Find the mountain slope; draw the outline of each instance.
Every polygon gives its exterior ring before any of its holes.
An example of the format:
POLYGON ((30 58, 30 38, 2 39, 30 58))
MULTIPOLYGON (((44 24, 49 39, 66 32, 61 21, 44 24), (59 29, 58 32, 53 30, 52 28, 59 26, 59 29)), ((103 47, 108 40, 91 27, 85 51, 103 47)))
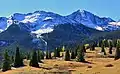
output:
POLYGON ((102 39, 116 39, 120 38, 120 34, 119 36, 120 31, 118 30, 119 31, 107 32, 99 31, 85 26, 81 24, 62 24, 55 26, 54 27, 52 32, 42 34, 41 33, 39 37, 36 37, 37 34, 31 34, 31 32, 27 30, 26 31, 26 26, 22 27, 21 28, 20 24, 16 24, 12 25, 6 30, 1 33, 0 34, 0 46, 3 47, 10 46, 8 47, 15 46, 13 45, 17 43, 21 46, 25 48, 23 49, 39 49, 37 48, 45 50, 47 48, 51 50, 55 49, 56 47, 63 46, 63 45, 69 47, 67 48, 71 48, 79 44, 90 43, 96 41, 98 41, 102 39))
POLYGON ((4 47, 11 45, 15 43, 19 43, 18 44, 23 46, 28 49, 31 49, 38 48, 43 45, 44 45, 42 41, 41 43, 41 40, 36 38, 34 35, 30 35, 32 34, 28 31, 22 28, 20 28, 19 24, 12 24, 9 28, 1 33, 0 34, 0 42, 2 47, 6 46, 4 47))
POLYGON ((70 24, 60 24, 62 25, 55 26, 53 31, 49 33, 43 34, 41 35, 45 38, 43 39, 48 42, 48 48, 53 49, 60 46, 64 46, 62 45, 67 46, 74 47, 75 45, 84 43, 85 40, 89 38, 90 38, 93 34, 98 33, 102 32, 91 28, 89 28, 81 24, 76 25, 70 24))
POLYGON ((115 26, 116 25, 111 25, 110 22, 116 22, 110 18, 102 17, 104 18, 102 18, 91 13, 87 11, 83 10, 78 10, 76 11, 71 14, 66 16, 62 16, 58 14, 51 12, 40 11, 36 11, 32 13, 23 14, 21 13, 16 13, 12 15, 9 18, 3 17, 0 18, 0 31, 3 31, 7 29, 13 22, 13 20, 15 20, 21 23, 25 23, 23 24, 26 25, 29 29, 31 31, 35 31, 41 29, 41 30, 44 29, 51 28, 51 29, 55 26, 61 24, 82 24, 88 27, 93 28, 97 30, 107 31, 111 31, 120 29, 119 25, 115 26))

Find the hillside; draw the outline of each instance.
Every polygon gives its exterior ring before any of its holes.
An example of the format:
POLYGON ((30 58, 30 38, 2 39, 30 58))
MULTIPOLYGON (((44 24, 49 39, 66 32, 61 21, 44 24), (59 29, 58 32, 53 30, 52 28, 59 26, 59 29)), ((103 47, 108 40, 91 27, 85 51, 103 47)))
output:
POLYGON ((55 26, 53 31, 49 33, 42 34, 41 36, 43 36, 45 41, 49 42, 48 43, 48 48, 50 49, 54 49, 59 46, 61 47, 64 46, 68 46, 66 47, 71 48, 77 45, 78 44, 82 44, 88 39, 92 40, 89 38, 91 37, 95 34, 100 33, 102 32, 91 28, 89 28, 81 24, 75 25, 77 24, 73 25, 75 24, 60 24, 62 25, 55 26))

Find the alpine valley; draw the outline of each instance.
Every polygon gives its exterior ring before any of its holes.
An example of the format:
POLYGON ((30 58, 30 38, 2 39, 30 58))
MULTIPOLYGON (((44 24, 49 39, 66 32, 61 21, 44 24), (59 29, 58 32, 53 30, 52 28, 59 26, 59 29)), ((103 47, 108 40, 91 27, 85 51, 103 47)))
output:
POLYGON ((120 38, 120 34, 119 36, 120 30, 120 22, 118 21, 116 21, 110 18, 104 17, 100 17, 89 12, 84 10, 78 10, 69 15, 63 16, 52 12, 40 11, 36 11, 32 13, 23 14, 21 13, 15 13, 13 14, 9 17, 0 17, 0 49, 7 48, 11 48, 9 47, 15 48, 17 44, 18 45, 20 46, 24 49, 40 49, 44 50, 47 48, 51 50, 52 50, 57 47, 62 46, 74 47, 75 45, 80 44, 88 43, 91 41, 95 42, 101 39, 111 38, 120 38))

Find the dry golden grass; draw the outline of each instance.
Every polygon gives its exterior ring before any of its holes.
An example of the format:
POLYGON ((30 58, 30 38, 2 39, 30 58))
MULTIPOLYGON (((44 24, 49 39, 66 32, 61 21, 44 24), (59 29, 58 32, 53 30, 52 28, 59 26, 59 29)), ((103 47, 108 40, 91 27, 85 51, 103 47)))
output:
MULTIPOLYGON (((0 74, 120 74, 120 60, 115 61, 114 58, 110 58, 107 56, 109 56, 108 52, 108 48, 106 48, 107 55, 105 56, 98 54, 100 52, 100 48, 96 48, 96 50, 95 51, 91 51, 87 50, 86 56, 84 57, 86 57, 86 61, 88 61, 88 63, 84 63, 72 61, 63 61, 65 60, 58 58, 59 59, 45 60, 42 61, 45 63, 41 64, 40 65, 41 68, 35 68, 28 66, 29 61, 25 60, 24 61, 25 65, 27 65, 27 66, 15 69, 16 70, 10 70, 6 72, 0 72, 0 74), (109 68, 109 65, 113 65, 111 66, 109 68)), ((112 56, 115 54, 113 53, 111 56, 112 56)))

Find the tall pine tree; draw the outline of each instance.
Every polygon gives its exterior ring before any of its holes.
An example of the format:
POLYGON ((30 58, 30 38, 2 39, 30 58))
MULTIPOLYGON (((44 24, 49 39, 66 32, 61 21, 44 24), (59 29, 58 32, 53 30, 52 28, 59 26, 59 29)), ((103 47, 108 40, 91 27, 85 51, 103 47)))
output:
POLYGON ((118 60, 120 57, 120 41, 117 41, 116 49, 115 56, 115 60, 118 60))
POLYGON ((113 45, 112 41, 108 41, 109 45, 109 54, 112 54, 112 49, 113 45))
POLYGON ((58 48, 57 47, 54 51, 54 57, 60 57, 60 49, 58 48))
POLYGON ((90 45, 90 50, 93 51, 95 50, 95 44, 93 43, 91 44, 90 45))
POLYGON ((30 60, 31 57, 29 52, 28 51, 26 58, 28 60, 30 60))
POLYGON ((14 57, 13 54, 10 58, 11 62, 12 65, 14 62, 14 57))
POLYGON ((84 52, 86 52, 85 45, 82 46, 84 47, 82 47, 84 52))
POLYGON ((44 52, 43 51, 39 52, 41 53, 41 60, 45 59, 44 58, 44 52))
POLYGON ((41 58, 41 51, 39 49, 37 54, 38 54, 37 58, 38 56, 38 62, 42 63, 41 58))
POLYGON ((58 48, 54 49, 54 56, 56 59, 57 55, 57 49, 58 48))
POLYGON ((72 49, 71 55, 71 59, 75 59, 76 57, 74 51, 72 49))
POLYGON ((80 45, 78 50, 77 57, 77 62, 85 62, 84 56, 85 54, 84 55, 84 50, 82 49, 84 49, 82 45, 80 48, 80 45))
POLYGON ((49 59, 49 51, 47 49, 46 54, 46 59, 49 59))
POLYGON ((65 61, 70 61, 70 55, 69 50, 66 50, 65 55, 65 61))
POLYGON ((33 67, 39 67, 37 55, 36 51, 34 49, 32 56, 31 61, 30 59, 30 64, 29 65, 33 67))
POLYGON ((52 59, 51 52, 50 50, 49 53, 48 51, 49 59, 52 59))
POLYGON ((55 49, 57 50, 57 57, 60 57, 60 48, 55 49))
POLYGON ((10 58, 7 51, 5 51, 4 56, 3 64, 2 69, 2 71, 6 71, 11 69, 11 67, 10 62, 11 64, 10 58))
POLYGON ((79 48, 78 44, 75 50, 75 58, 77 56, 77 52, 79 48))
POLYGON ((105 50, 104 45, 101 45, 101 52, 105 53, 103 54, 106 55, 106 51, 105 50))
POLYGON ((16 53, 14 63, 14 67, 20 67, 24 65, 23 63, 23 59, 20 54, 19 47, 16 47, 16 53))

